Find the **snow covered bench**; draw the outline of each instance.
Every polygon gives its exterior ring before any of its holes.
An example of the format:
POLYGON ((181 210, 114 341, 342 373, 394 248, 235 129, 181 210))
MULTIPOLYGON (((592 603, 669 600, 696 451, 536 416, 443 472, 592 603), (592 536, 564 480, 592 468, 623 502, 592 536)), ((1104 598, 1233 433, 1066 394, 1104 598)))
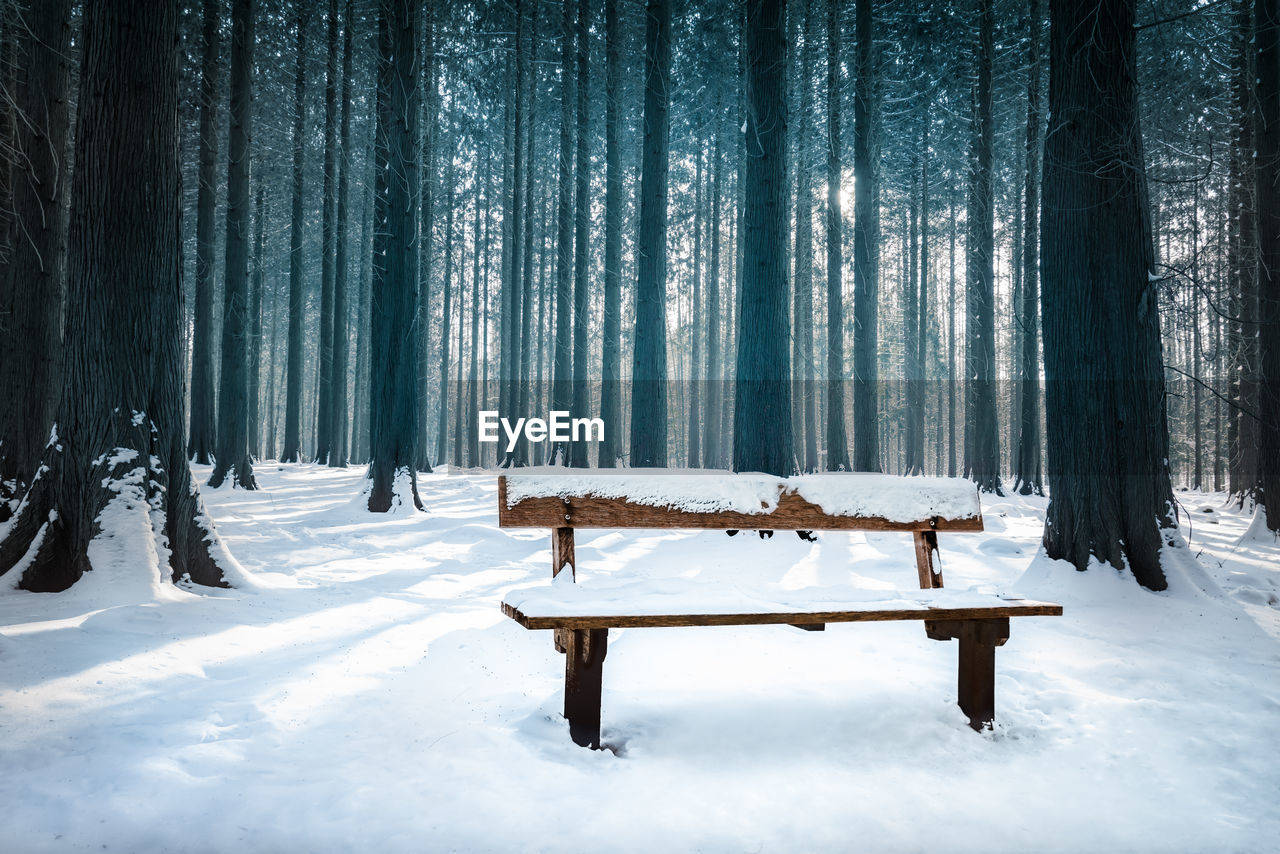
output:
POLYGON ((786 624, 817 631, 832 623, 921 619, 932 640, 959 640, 958 702, 975 730, 989 726, 994 719, 994 650, 1009 638, 1009 617, 1062 615, 1061 605, 978 592, 945 590, 938 558, 937 533, 984 530, 976 488, 967 480, 858 474, 805 475, 786 479, 756 474, 567 474, 562 468, 556 473, 523 473, 498 478, 499 526, 551 528, 553 584, 508 592, 501 608, 526 629, 554 629, 557 650, 566 654, 564 713, 576 744, 599 747, 602 670, 609 628, 786 624), (899 531, 913 534, 919 590, 887 591, 834 586, 796 591, 731 589, 691 579, 653 581, 613 580, 589 586, 575 585, 574 528, 611 528, 834 531, 899 531))

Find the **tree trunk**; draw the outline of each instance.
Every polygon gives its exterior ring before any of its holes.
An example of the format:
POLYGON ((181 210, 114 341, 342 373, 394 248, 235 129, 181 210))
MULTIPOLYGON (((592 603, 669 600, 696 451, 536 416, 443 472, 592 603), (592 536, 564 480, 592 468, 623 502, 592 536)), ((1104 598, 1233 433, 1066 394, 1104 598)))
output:
POLYGON ((66 207, 70 173, 66 160, 69 117, 71 6, 69 0, 46 0, 31 7, 23 19, 25 25, 2 33, 23 59, 12 75, 12 88, 3 99, 10 102, 14 150, 1 159, 14 161, 5 170, 12 183, 8 193, 13 215, 7 266, 0 266, 0 401, 0 515, 3 522, 17 509, 16 498, 29 487, 50 435, 58 400, 62 368, 62 318, 66 287, 66 207))
POLYGON ((717 90, 711 160, 709 260, 706 279, 706 337, 707 345, 706 368, 706 394, 704 424, 703 465, 707 468, 718 468, 723 464, 720 440, 723 434, 720 426, 724 386, 721 364, 721 344, 722 340, 721 319, 721 186, 722 168, 721 143, 724 127, 721 93, 717 90))
POLYGON ((430 298, 434 266, 434 219, 435 207, 437 110, 438 100, 434 38, 434 1, 422 4, 420 29, 422 41, 418 84, 423 89, 417 101, 421 135, 417 142, 421 147, 421 168, 417 171, 420 182, 417 195, 420 207, 418 241, 418 302, 416 308, 417 353, 419 361, 416 367, 415 417, 418 423, 414 465, 419 472, 428 473, 432 471, 428 455, 430 380, 432 366, 430 362, 430 298))
POLYGON ((672 20, 671 0, 647 0, 646 12, 644 130, 640 195, 640 214, 637 247, 637 278, 630 439, 631 467, 665 467, 667 463, 667 400, 666 303, 669 112, 672 20))
POLYGON ((226 219, 225 274, 221 347, 217 457, 209 483, 215 489, 231 473, 235 485, 247 489, 256 489, 248 443, 248 381, 247 366, 250 325, 248 296, 250 147, 252 136, 252 83, 254 36, 252 0, 234 0, 232 7, 231 82, 229 120, 228 198, 226 219))
MULTIPOLYGON (((591 411, 588 378, 588 310, 589 282, 588 278, 590 209, 589 204, 589 50, 589 0, 577 0, 576 63, 577 80, 576 91, 575 238, 572 397, 572 413, 580 418, 591 411)), ((569 465, 576 467, 587 467, 589 443, 585 440, 571 443, 569 447, 569 465)))
POLYGON ((1040 178, 1040 96, 1041 56, 1040 45, 1043 16, 1043 0, 1031 0, 1028 75, 1028 97, 1024 176, 1025 210, 1024 216, 1020 370, 1021 398, 1015 478, 1015 490, 1024 495, 1043 493, 1039 422, 1039 301, 1038 278, 1039 273, 1038 228, 1040 178))
POLYGON ((879 389, 877 355, 878 346, 879 158, 878 120, 878 72, 874 36, 872 0, 857 0, 855 24, 856 38, 856 72, 854 122, 855 217, 854 232, 854 444, 852 466, 857 471, 877 472, 881 469, 878 427, 878 407, 879 389))
MULTIPOLYGON (((482 200, 480 185, 477 174, 475 213, 473 232, 474 249, 473 256, 473 281, 471 311, 471 341, 468 380, 468 403, 467 410, 474 418, 480 411, 479 367, 480 335, 481 248, 486 246, 481 233, 481 217, 490 202, 489 191, 491 168, 491 159, 486 157, 483 187, 485 192, 482 200)), ((481 465, 478 429, 467 429, 467 452, 466 463, 470 468, 481 465)), ((489 357, 486 351, 486 364, 489 357)))
POLYGON ((795 471, 791 411, 790 340, 787 279, 788 241, 786 145, 787 104, 786 89, 786 0, 745 0, 748 81, 746 203, 744 214, 744 261, 737 356, 733 471, 758 471, 787 477, 795 471))
POLYGON ((448 448, 449 382, 449 367, 451 343, 450 337, 452 320, 453 267, 454 183, 454 139, 445 137, 445 186, 446 198, 444 248, 444 272, 442 332, 439 374, 439 404, 437 414, 437 426, 435 460, 437 465, 445 463, 448 448))
POLYGON ((337 101, 338 50, 339 36, 338 0, 329 0, 325 99, 321 253, 321 290, 318 351, 318 370, 315 461, 324 465, 329 462, 333 439, 331 431, 333 423, 333 375, 335 258, 336 250, 335 217, 338 106, 337 101))
MULTIPOLYGON (((702 410, 699 373, 703 366, 703 342, 701 317, 705 309, 702 298, 703 159, 703 145, 699 132, 695 132, 693 143, 695 160, 692 277, 692 305, 689 325, 692 351, 688 381, 689 397, 686 424, 688 459, 688 468, 698 468, 702 466, 701 457, 702 410)), ((700 129, 702 124, 700 115, 695 117, 695 126, 700 129)))
POLYGON ((1172 526, 1173 497, 1167 468, 1168 442, 1157 295, 1151 274, 1153 255, 1138 111, 1133 0, 1097 0, 1089 4, 1052 0, 1049 111, 1044 161, 1042 242, 1043 264, 1042 307, 1046 380, 1047 469, 1050 491, 1044 543, 1048 555, 1086 570, 1092 558, 1131 570, 1139 582, 1150 589, 1166 588, 1159 553, 1164 544, 1161 528, 1172 526))
MULTIPOLYGON (((830 471, 849 470, 848 442, 846 436, 844 406, 844 376, 843 221, 841 206, 842 164, 840 74, 840 43, 839 0, 828 0, 827 109, 828 139, 827 166, 827 331, 826 468, 830 471)), ((864 11, 869 14, 869 0, 859 0, 857 21, 861 22, 864 11)), ((859 216, 858 228, 866 224, 859 216)), ((862 183, 858 182, 857 192, 862 192, 862 183)), ((859 107, 854 116, 860 115, 863 108, 859 107)), ((859 69, 863 60, 859 52, 859 69)))
POLYGON ((341 115, 339 123, 337 193, 333 306, 331 405, 330 426, 331 447, 328 462, 331 467, 345 467, 349 456, 347 420, 348 400, 349 322, 348 267, 349 187, 351 152, 352 48, 353 0, 347 0, 345 5, 342 66, 341 115))
POLYGON ((199 167, 197 201, 195 288, 191 376, 191 403, 188 454, 195 462, 206 465, 211 462, 216 440, 214 386, 213 340, 214 256, 216 249, 216 178, 219 134, 218 123, 221 0, 204 0, 203 34, 204 50, 201 71, 199 122, 199 167))
POLYGON ((970 444, 969 474, 982 491, 1002 495, 996 389, 994 297, 994 196, 992 170, 994 132, 992 110, 992 65, 994 57, 992 0, 981 0, 973 125, 967 241, 966 314, 967 361, 966 420, 966 442, 970 444))
POLYGON ((302 270, 302 244, 305 225, 303 210, 305 90, 305 73, 307 56, 307 32, 309 17, 309 3, 299 3, 296 24, 295 88, 293 130, 291 140, 293 149, 290 247, 288 348, 287 359, 285 431, 281 458, 282 462, 299 462, 301 458, 300 440, 302 395, 304 380, 302 345, 304 300, 302 270))
MULTIPOLYGON (((557 233, 555 324, 554 355, 552 385, 552 410, 567 411, 572 408, 572 326, 573 202, 573 128, 572 123, 575 81, 573 71, 573 3, 562 2, 560 117, 558 167, 557 233)), ((568 464, 567 447, 548 442, 549 463, 554 464, 568 464)))
POLYGON ((813 182, 811 154, 813 127, 812 68, 814 48, 813 20, 815 0, 803 0, 802 47, 800 47, 799 108, 796 114, 796 141, 795 242, 793 288, 793 331, 794 349, 793 368, 799 400, 793 400, 793 408, 798 410, 798 418, 793 418, 803 443, 801 470, 809 473, 818 470, 813 352, 813 182))
POLYGON ((1267 528, 1280 535, 1280 4, 1275 0, 1255 0, 1255 27, 1257 51, 1257 119, 1256 198, 1258 223, 1259 383, 1258 403, 1260 416, 1258 467, 1267 528))
MULTIPOLYGON (((380 0, 377 151, 375 166, 379 196, 379 226, 375 231, 370 383, 371 435, 369 511, 386 512, 395 504, 411 503, 421 510, 422 506, 415 483, 420 421, 417 408, 418 336, 414 328, 418 306, 418 213, 420 209, 417 153, 419 128, 418 21, 414 0, 380 0)), ((421 233, 429 233, 429 223, 425 223, 421 233)))
POLYGON ((113 580, 139 576, 154 583, 188 577, 195 583, 225 586, 224 569, 233 567, 204 512, 187 463, 184 444, 183 352, 181 267, 178 66, 170 49, 140 50, 139 45, 176 47, 178 14, 176 3, 102 0, 84 6, 82 59, 68 246, 65 368, 56 423, 56 440, 43 449, 42 476, 35 481, 0 543, 0 572, 22 572, 21 587, 30 590, 64 590, 90 569, 113 573, 113 580))
POLYGON ((250 328, 246 351, 248 376, 247 385, 247 437, 249 454, 253 458, 261 458, 260 400, 261 396, 261 364, 263 349, 263 304, 265 204, 264 188, 260 179, 255 204, 254 245, 254 262, 249 301, 249 312, 250 328))
POLYGON ((621 83, 619 0, 606 0, 606 66, 605 97, 606 101, 605 154, 606 163, 603 332, 602 353, 602 375, 600 413, 605 426, 604 440, 599 444, 597 464, 601 467, 613 467, 622 455, 621 438, 621 390, 620 386, 621 338, 621 281, 622 177, 618 94, 621 83))

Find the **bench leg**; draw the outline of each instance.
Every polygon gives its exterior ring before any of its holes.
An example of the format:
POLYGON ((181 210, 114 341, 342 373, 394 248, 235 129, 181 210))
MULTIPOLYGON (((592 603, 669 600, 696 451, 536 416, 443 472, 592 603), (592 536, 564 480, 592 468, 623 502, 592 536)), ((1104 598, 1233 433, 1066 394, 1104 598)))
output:
POLYGON ((1009 636, 1009 618, 971 620, 926 621, 926 630, 931 638, 939 640, 958 639, 958 704, 969 719, 970 726, 977 731, 990 728, 994 720, 994 700, 995 648, 1004 644, 1009 636))
POLYGON ((563 632, 566 642, 565 698, 564 715, 569 722, 571 737, 576 744, 598 749, 600 742, 601 695, 602 687, 602 666, 607 650, 608 629, 574 629, 563 632))

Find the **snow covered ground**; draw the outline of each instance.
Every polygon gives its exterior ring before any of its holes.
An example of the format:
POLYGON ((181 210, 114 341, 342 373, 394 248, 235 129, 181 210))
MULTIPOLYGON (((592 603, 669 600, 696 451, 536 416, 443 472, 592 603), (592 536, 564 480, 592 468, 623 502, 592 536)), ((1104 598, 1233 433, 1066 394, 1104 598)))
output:
MULTIPOLYGON (((2 593, 0 602, 0 851, 260 852, 433 851, 1274 851, 1280 828, 1280 548, 1263 535, 1236 545, 1250 522, 1214 495, 1178 494, 1191 518, 1189 548, 1170 550, 1171 591, 1152 595, 1108 568, 1083 573, 1036 556, 1044 499, 985 499, 986 533, 940 537, 947 587, 987 586, 1064 604, 1065 616, 1013 620, 1011 640, 997 652, 997 728, 975 735, 954 703, 955 645, 928 641, 919 623, 836 625, 821 633, 774 627, 614 630, 605 667, 604 738, 615 751, 587 751, 573 745, 560 716, 562 664, 547 632, 527 632, 498 611, 503 594, 549 575, 549 538, 539 531, 497 529, 493 475, 430 475, 419 482, 429 513, 369 516, 359 500, 363 470, 261 466, 259 492, 205 491, 206 502, 231 550, 256 581, 254 588, 199 595, 172 588, 157 594, 143 573, 88 578, 67 594, 2 593)), ((578 537, 579 580, 610 571, 645 577, 775 581, 790 587, 849 581, 887 589, 915 584, 910 538, 901 534, 823 534, 813 545, 783 533, 769 540, 713 533, 597 531, 578 537)))

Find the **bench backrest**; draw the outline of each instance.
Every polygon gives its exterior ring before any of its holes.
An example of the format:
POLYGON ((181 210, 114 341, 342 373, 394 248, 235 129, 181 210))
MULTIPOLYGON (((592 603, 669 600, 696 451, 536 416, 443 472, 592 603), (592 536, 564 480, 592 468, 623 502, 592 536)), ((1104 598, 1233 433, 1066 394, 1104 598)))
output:
POLYGON ((826 482, 812 478, 791 480, 745 475, 747 503, 758 489, 771 500, 761 503, 760 512, 746 512, 742 493, 731 501, 712 495, 716 481, 705 481, 705 493, 686 476, 680 484, 636 478, 662 478, 666 475, 626 475, 610 480, 608 475, 529 475, 499 476, 498 511, 500 528, 540 527, 552 529, 552 575, 575 566, 574 528, 711 529, 715 530, 898 531, 912 533, 920 588, 942 588, 943 580, 937 557, 937 531, 983 531, 983 523, 974 484, 953 479, 831 475, 826 482), (854 512, 830 512, 802 495, 802 491, 842 510, 854 512), (841 491, 847 486, 857 500, 841 502, 841 491), (628 495, 628 488, 641 483, 643 496, 628 495), (944 507, 950 512, 926 512, 944 507))

